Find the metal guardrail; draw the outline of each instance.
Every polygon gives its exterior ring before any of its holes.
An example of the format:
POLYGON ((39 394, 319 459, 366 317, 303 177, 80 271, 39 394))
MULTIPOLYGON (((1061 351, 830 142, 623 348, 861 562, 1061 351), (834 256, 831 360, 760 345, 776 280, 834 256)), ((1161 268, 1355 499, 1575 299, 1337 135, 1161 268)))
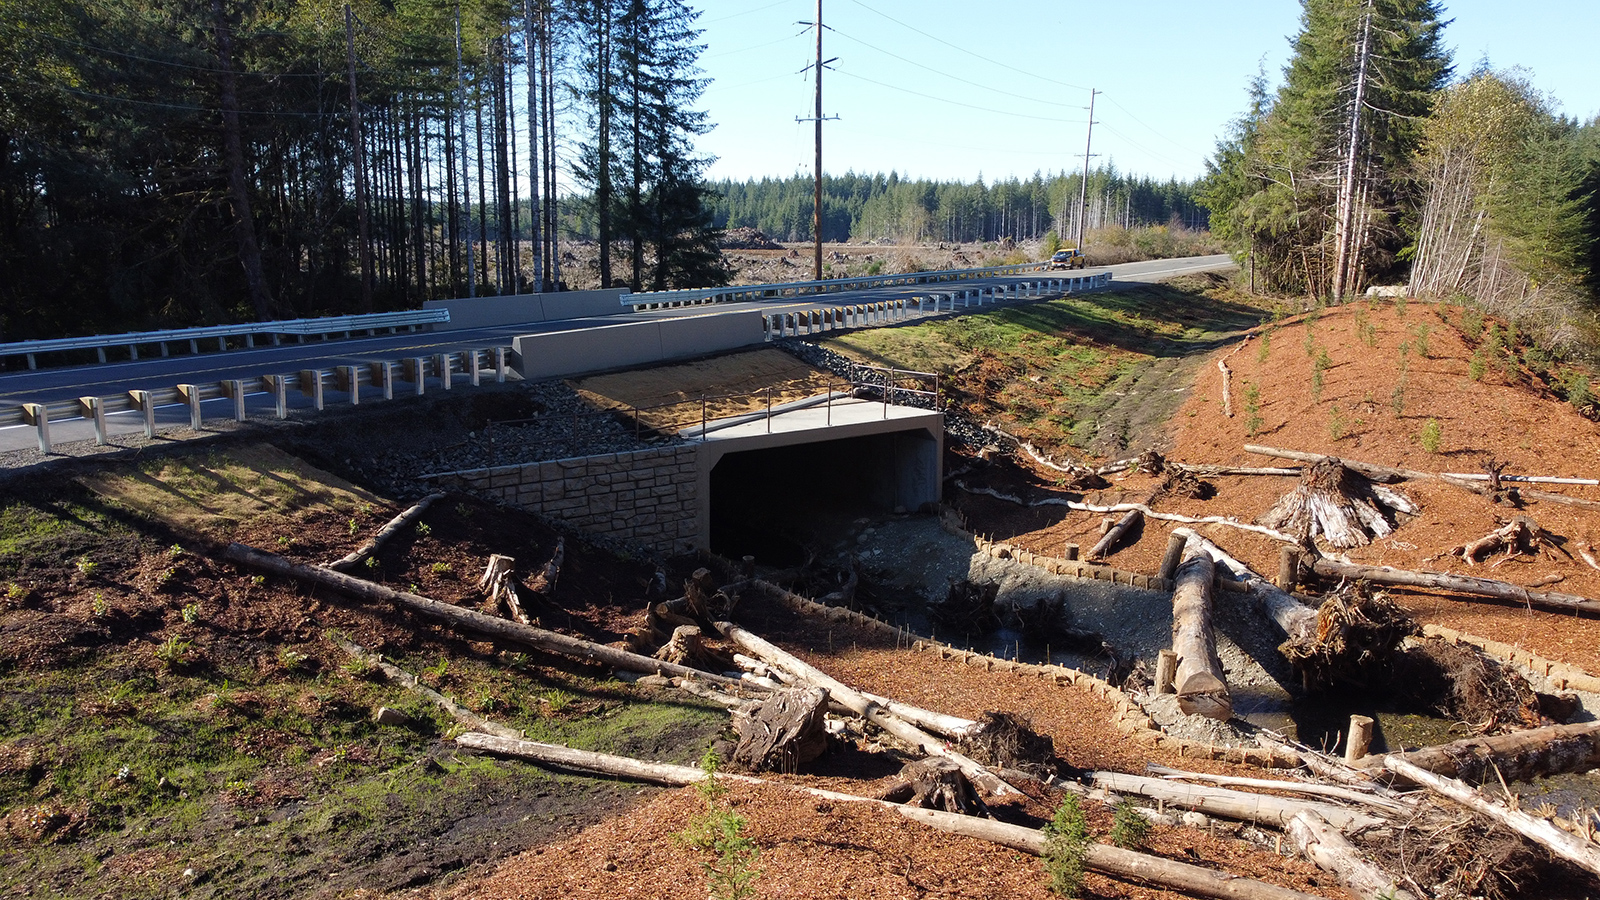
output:
POLYGON ((362 387, 381 389, 384 401, 396 397, 396 384, 411 386, 400 393, 422 396, 428 378, 436 378, 445 390, 451 390, 459 372, 475 387, 488 375, 496 382, 507 381, 512 348, 503 346, 320 369, 305 369, 298 372, 126 392, 106 397, 89 396, 49 403, 26 403, 0 410, 0 427, 22 424, 35 428, 41 452, 51 453, 50 424, 81 418, 94 421, 97 444, 108 444, 105 416, 111 414, 133 411, 142 412, 145 435, 152 438, 156 435, 155 409, 167 406, 188 405, 191 428, 200 430, 202 422, 201 403, 231 397, 234 421, 245 421, 245 397, 266 394, 274 396, 276 418, 288 418, 288 392, 292 389, 312 399, 317 410, 324 409, 326 390, 345 393, 350 406, 362 403, 362 387), (492 365, 484 368, 485 354, 492 365))
POLYGON ((188 341, 191 353, 199 354, 199 341, 217 339, 219 352, 228 349, 228 338, 243 338, 245 347, 254 348, 256 336, 269 336, 273 345, 278 345, 280 336, 289 335, 302 339, 306 336, 365 331, 369 333, 449 322, 449 310, 438 309, 286 320, 228 325, 0 343, 0 357, 26 356, 29 370, 37 368, 37 356, 44 353, 94 349, 101 363, 107 362, 106 349, 114 347, 127 347, 131 359, 138 360, 140 346, 159 345, 161 357, 169 355, 168 344, 188 341))
POLYGON ((795 337, 840 329, 871 327, 905 321, 917 315, 951 313, 976 306, 980 308, 1010 299, 1036 298, 1056 294, 1068 294, 1105 287, 1112 281, 1112 274, 1108 271, 1089 275, 1063 276, 1045 273, 1035 278, 992 287, 936 288, 912 295, 862 303, 818 307, 777 313, 762 313, 764 341, 769 342, 787 337, 795 337))
POLYGON ((1017 265, 954 270, 939 270, 900 274, 771 284, 688 289, 621 295, 620 305, 636 309, 647 309, 745 300, 768 299, 874 288, 926 284, 1028 274, 1045 269, 1047 263, 1030 263, 1017 265))

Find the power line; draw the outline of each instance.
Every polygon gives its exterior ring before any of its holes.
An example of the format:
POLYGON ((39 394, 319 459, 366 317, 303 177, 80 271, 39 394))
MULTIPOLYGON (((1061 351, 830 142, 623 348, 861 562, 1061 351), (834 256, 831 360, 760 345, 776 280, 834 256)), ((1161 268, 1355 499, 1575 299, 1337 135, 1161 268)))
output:
MULTIPOLYGON (((0 72, 0 80, 29 87, 51 90, 93 99, 181 111, 213 114, 221 114, 221 108, 134 99, 109 95, 59 85, 28 81, 0 72)), ((261 111, 240 109, 239 115, 317 119, 329 118, 335 116, 334 112, 314 113, 287 111, 261 111)))
POLYGON ((904 57, 856 38, 851 35, 833 29, 840 35, 861 45, 906 63, 960 83, 1006 96, 1024 100, 1036 104, 1075 109, 1082 109, 1082 105, 1053 102, 1026 95, 1014 93, 975 82, 955 76, 941 70, 904 57))
POLYGON ((717 18, 707 20, 706 24, 724 21, 767 10, 791 2, 791 0, 778 0, 776 2, 753 9, 744 10, 740 12, 731 14, 717 18))
POLYGON ((1132 120, 1146 129, 1175 147, 1190 153, 1194 153, 1194 148, 1171 138, 1141 120, 1113 98, 1108 98, 1109 102, 1116 106, 1132 120))
POLYGON ((1061 124, 1081 124, 1081 120, 1075 120, 1038 116, 995 109, 988 107, 969 104, 919 92, 889 84, 841 70, 837 74, 874 84, 892 90, 947 104, 981 111, 993 114, 1061 124))
MULTIPOLYGON (((964 53, 971 53, 971 48, 957 45, 915 27, 877 10, 857 0, 850 0, 857 5, 892 22, 946 46, 964 53)), ((1080 90, 1090 90, 1089 87, 1064 82, 1011 66, 991 59, 986 61, 991 64, 1036 79, 1064 87, 1080 90)))

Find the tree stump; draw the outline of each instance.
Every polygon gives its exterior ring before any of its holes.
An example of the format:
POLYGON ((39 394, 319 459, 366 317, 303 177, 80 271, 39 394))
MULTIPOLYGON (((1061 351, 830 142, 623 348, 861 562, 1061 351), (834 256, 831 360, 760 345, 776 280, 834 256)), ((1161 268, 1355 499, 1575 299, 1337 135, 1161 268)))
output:
POLYGON ((552 556, 546 565, 528 585, 528 589, 537 594, 548 597, 552 594, 564 561, 564 537, 558 537, 552 556))
POLYGON ((1508 557, 1524 553, 1537 554, 1548 535, 1532 518, 1519 515, 1506 525, 1470 543, 1450 549, 1449 554, 1460 557, 1469 565, 1476 565, 1480 557, 1503 549, 1508 557))
POLYGON ((1410 504, 1393 491, 1374 492, 1365 480, 1352 473, 1337 458, 1325 457, 1303 470, 1299 484, 1258 520, 1257 524, 1287 533, 1311 547, 1319 534, 1330 545, 1341 549, 1367 545, 1371 538, 1388 536, 1394 529, 1379 507, 1386 506, 1401 511, 1410 504))
POLYGON ((880 799, 926 809, 934 809, 971 816, 987 816, 989 812, 958 765, 936 756, 912 762, 903 767, 896 781, 879 794, 880 799))
POLYGON ((735 714, 735 729, 738 735, 738 743, 731 757, 732 764, 752 771, 766 770, 793 773, 800 766, 817 758, 826 750, 828 737, 823 723, 829 696, 825 689, 814 687, 776 692, 767 699, 743 708, 735 714))
POLYGON ((515 568, 515 559, 501 554, 492 554, 484 572, 478 583, 478 588, 486 593, 489 603, 497 607, 502 604, 509 610, 511 618, 524 625, 533 624, 521 605, 514 574, 515 568))

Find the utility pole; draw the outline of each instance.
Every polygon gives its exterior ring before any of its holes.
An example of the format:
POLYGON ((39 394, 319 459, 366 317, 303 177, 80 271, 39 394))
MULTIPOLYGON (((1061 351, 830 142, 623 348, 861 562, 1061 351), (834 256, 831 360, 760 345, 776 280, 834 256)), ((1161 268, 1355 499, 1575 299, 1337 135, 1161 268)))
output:
POLYGON ((347 36, 347 53, 352 141, 355 174, 354 184, 358 224, 358 236, 361 271, 361 308, 365 311, 372 310, 373 268, 368 211, 365 156, 356 78, 354 39, 354 15, 349 3, 344 8, 347 36))
MULTIPOLYGON (((823 39, 822 0, 817 0, 816 20, 811 23, 798 23, 815 26, 816 32, 815 92, 815 143, 814 206, 813 226, 814 240, 814 280, 822 280, 823 259, 822 254, 822 126, 824 122, 822 92, 822 73, 825 66, 833 60, 823 60, 823 39)), ((806 120, 797 117, 797 122, 806 120)))
POLYGON ((1091 99, 1089 107, 1088 135, 1086 139, 1086 148, 1084 156, 1084 165, 1080 191, 1079 212, 1076 237, 1077 249, 1082 252, 1086 230, 1087 192, 1087 180, 1089 176, 1091 154, 1094 101, 1098 91, 1091 88, 1091 99))

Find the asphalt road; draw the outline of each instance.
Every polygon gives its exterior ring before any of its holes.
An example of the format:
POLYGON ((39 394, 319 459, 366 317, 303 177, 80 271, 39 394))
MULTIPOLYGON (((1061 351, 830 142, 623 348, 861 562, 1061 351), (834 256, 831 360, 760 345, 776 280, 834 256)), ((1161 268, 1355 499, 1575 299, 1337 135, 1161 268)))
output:
MULTIPOLYGON (((856 291, 635 312, 553 322, 526 323, 483 329, 412 333, 154 358, 0 374, 0 408, 11 409, 24 402, 47 403, 87 396, 115 397, 131 390, 238 379, 254 380, 266 375, 401 359, 469 349, 509 345, 514 335, 568 331, 661 318, 781 312, 871 302, 922 295, 939 290, 940 285, 907 285, 856 291)), ((1230 256, 1221 255, 1134 263, 1062 273, 1074 275, 1111 271, 1114 283, 1151 282, 1185 273, 1222 270, 1234 266, 1230 256)), ((91 422, 80 419, 51 422, 51 438, 56 443, 94 438, 91 422)), ((0 427, 0 452, 37 446, 35 430, 27 425, 0 427)), ((106 425, 111 436, 143 430, 141 414, 109 413, 106 425)), ((1035 274, 952 283, 948 289, 990 288, 1036 279, 1035 274)), ((156 410, 158 428, 188 423, 187 408, 177 404, 156 410)), ((247 415, 270 413, 274 402, 265 393, 247 396, 247 415)), ((202 414, 209 419, 231 415, 230 399, 205 402, 202 414)), ((310 406, 312 401, 291 391, 290 406, 310 406)), ((411 385, 396 384, 397 394, 411 385)))

